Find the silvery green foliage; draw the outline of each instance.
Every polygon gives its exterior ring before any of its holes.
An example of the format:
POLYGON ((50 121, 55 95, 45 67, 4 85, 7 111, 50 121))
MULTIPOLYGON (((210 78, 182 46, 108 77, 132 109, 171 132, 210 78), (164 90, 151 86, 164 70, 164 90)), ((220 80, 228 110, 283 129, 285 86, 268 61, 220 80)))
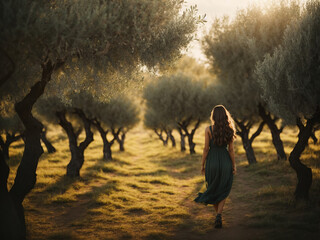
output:
POLYGON ((80 109, 83 111, 87 118, 91 119, 95 117, 95 116, 100 110, 97 105, 99 101, 89 92, 84 90, 79 91, 75 90, 74 91, 70 91, 64 99, 66 105, 71 111, 72 113, 72 109, 80 109))
POLYGON ((234 115, 237 119, 249 119, 253 120, 257 118, 258 112, 257 104, 263 102, 261 98, 261 90, 257 82, 255 72, 256 63, 264 58, 265 54, 270 52, 281 43, 282 37, 287 25, 295 18, 299 16, 300 9, 299 4, 295 1, 281 1, 279 2, 274 2, 265 8, 254 6, 249 7, 248 9, 239 11, 234 20, 231 21, 225 17, 215 21, 209 34, 205 36, 203 43, 203 47, 213 72, 216 74, 220 82, 218 87, 220 93, 222 102, 234 115))
POLYGON ((110 129, 117 129, 121 128, 125 132, 135 126, 139 121, 139 110, 132 100, 124 96, 113 97, 109 102, 100 102, 97 106, 97 110, 95 117, 100 121, 102 125, 110 129))
POLYGON ((258 64, 256 72, 258 76, 258 81, 263 91, 263 96, 272 110, 288 122, 295 124, 296 117, 310 118, 314 113, 316 108, 320 106, 320 31, 320 1, 312 0, 306 3, 301 19, 292 22, 285 32, 283 42, 273 53, 266 56, 263 62, 258 64))
POLYGON ((75 109, 81 109, 88 118, 90 119, 94 118, 96 114, 99 110, 97 105, 99 102, 92 94, 84 90, 79 91, 75 90, 71 91, 59 96, 55 95, 45 95, 40 98, 35 105, 35 114, 38 115, 46 121, 50 123, 57 124, 56 112, 64 111, 68 112, 69 118, 76 120, 71 115, 75 109))
POLYGON ((49 123, 56 124, 58 124, 58 119, 56 115, 56 112, 61 111, 67 111, 72 109, 68 108, 69 105, 70 107, 70 103, 71 102, 67 103, 57 96, 42 96, 36 103, 34 107, 33 112, 36 117, 49 123))
POLYGON ((202 121, 210 116, 210 112, 212 107, 208 105, 207 96, 205 93, 204 88, 202 83, 193 81, 187 76, 180 74, 164 76, 149 83, 145 88, 144 93, 144 97, 146 101, 146 113, 147 113, 145 121, 148 125, 153 125, 149 121, 152 119, 158 118, 165 123, 172 125, 189 119, 193 122, 198 120, 202 121))
POLYGON ((174 129, 176 126, 176 122, 164 115, 158 114, 157 114, 156 110, 149 108, 148 107, 145 111, 144 118, 144 126, 150 129, 155 130, 163 130, 174 129))
POLYGON ((173 63, 171 67, 164 72, 164 75, 177 74, 182 73, 190 77, 194 80, 198 80, 207 83, 213 82, 215 78, 210 72, 208 68, 205 64, 199 62, 194 58, 191 57, 187 55, 184 55, 177 61, 173 63))
POLYGON ((97 101, 101 101, 106 102, 120 94, 123 95, 128 95, 132 92, 136 93, 142 87, 143 77, 139 71, 136 71, 128 73, 121 72, 99 71, 95 68, 89 68, 84 66, 78 71, 71 71, 67 73, 66 71, 60 72, 54 81, 49 82, 46 88, 46 95, 54 95, 61 96, 64 100, 67 94, 72 90, 79 92, 83 91, 91 93, 97 101))
POLYGON ((121 128, 125 131, 128 130, 138 123, 139 119, 138 117, 139 113, 138 109, 131 99, 129 99, 123 96, 114 97, 108 102, 103 102, 96 98, 89 92, 84 90, 80 91, 71 91, 61 98, 56 96, 44 96, 38 100, 35 106, 35 113, 41 116, 41 118, 50 123, 57 124, 58 119, 55 114, 58 111, 67 111, 70 120, 77 121, 79 120, 73 113, 75 109, 79 109, 83 111, 87 118, 92 120, 96 118, 104 126, 108 128, 121 128))
POLYGON ((54 64, 59 59, 65 62, 63 71, 87 71, 91 68, 96 68, 101 70, 110 69, 127 69, 134 68, 144 65, 150 68, 159 64, 163 65, 179 56, 181 51, 192 39, 198 23, 203 20, 197 16, 197 10, 193 7, 182 13, 181 9, 183 1, 179 0, 160 1, 156 0, 99 0, 83 1, 67 0, 45 1, 19 0, 0 0, 0 40, 1 50, 6 52, 16 65, 16 72, 2 89, 2 95, 14 92, 19 97, 18 90, 29 89, 40 77, 41 70, 40 66, 46 59, 50 59, 54 64))

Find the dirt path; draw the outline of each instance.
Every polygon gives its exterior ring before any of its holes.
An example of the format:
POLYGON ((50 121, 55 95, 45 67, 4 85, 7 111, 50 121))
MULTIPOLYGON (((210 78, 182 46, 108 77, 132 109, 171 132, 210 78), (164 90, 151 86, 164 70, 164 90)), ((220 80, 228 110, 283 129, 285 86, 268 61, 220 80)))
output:
POLYGON ((245 224, 248 219, 248 217, 252 215, 254 210, 252 208, 249 203, 250 202, 249 195, 250 194, 246 195, 246 193, 250 193, 256 191, 257 187, 254 182, 251 181, 244 170, 243 166, 238 168, 238 172, 235 177, 233 187, 223 213, 224 220, 222 229, 215 229, 207 235, 204 239, 247 239, 245 240, 254 239, 263 239, 262 230, 251 228, 246 227, 245 224), (248 196, 244 198, 243 196, 248 196))
POLYGON ((251 240, 266 239, 265 234, 266 230, 246 227, 246 223, 248 219, 253 213, 253 208, 249 203, 255 200, 250 199, 250 193, 254 192, 258 187, 254 181, 249 179, 244 166, 240 166, 237 170, 238 171, 234 178, 233 186, 223 211, 223 229, 214 229, 215 212, 213 206, 204 206, 199 209, 199 204, 193 202, 191 198, 188 199, 185 204, 192 216, 190 221, 195 221, 199 216, 207 218, 207 220, 212 227, 206 233, 199 235, 188 229, 183 231, 177 231, 173 239, 186 239, 217 240, 240 239, 251 240))

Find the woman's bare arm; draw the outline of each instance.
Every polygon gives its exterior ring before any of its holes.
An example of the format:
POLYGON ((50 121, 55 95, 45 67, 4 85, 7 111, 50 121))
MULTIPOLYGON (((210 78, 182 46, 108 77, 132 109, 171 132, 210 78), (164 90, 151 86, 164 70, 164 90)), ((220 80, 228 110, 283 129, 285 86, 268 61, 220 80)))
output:
POLYGON ((234 146, 233 141, 231 141, 228 146, 228 150, 230 157, 232 161, 233 170, 233 174, 237 173, 236 172, 235 156, 234 150, 234 146))
POLYGON ((205 130, 205 143, 202 156, 202 164, 201 173, 204 174, 205 170, 205 163, 207 155, 209 151, 209 130, 208 126, 205 130))

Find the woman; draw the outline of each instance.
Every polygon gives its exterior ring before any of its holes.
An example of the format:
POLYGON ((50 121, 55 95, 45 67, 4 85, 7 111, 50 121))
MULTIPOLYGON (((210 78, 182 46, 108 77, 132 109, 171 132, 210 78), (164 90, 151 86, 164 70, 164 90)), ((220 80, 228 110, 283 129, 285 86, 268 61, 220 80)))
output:
POLYGON ((235 156, 234 154, 233 141, 235 138, 235 131, 233 121, 230 114, 223 105, 216 105, 211 112, 211 118, 212 126, 207 127, 205 130, 205 144, 202 157, 202 166, 201 173, 205 175, 207 190, 203 193, 199 193, 198 197, 193 201, 206 204, 213 204, 216 212, 217 212, 215 223, 215 228, 222 228, 222 219, 221 215, 226 199, 230 192, 233 180, 233 176, 236 172, 235 156))

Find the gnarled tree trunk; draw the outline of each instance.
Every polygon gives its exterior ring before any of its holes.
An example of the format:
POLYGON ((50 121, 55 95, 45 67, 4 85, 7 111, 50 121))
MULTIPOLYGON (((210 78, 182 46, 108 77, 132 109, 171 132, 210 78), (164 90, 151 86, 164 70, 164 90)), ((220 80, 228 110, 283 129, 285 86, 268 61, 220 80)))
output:
POLYGON ((108 141, 107 136, 107 135, 109 131, 110 130, 106 130, 106 132, 101 125, 101 124, 96 118, 93 122, 94 125, 97 129, 98 130, 103 142, 103 157, 105 161, 109 161, 113 159, 112 156, 112 152, 111 147, 113 144, 115 140, 115 136, 111 141, 108 141))
POLYGON ((124 147, 124 143, 126 135, 126 131, 124 131, 121 127, 117 130, 114 129, 116 128, 111 128, 112 135, 113 135, 115 140, 118 142, 119 146, 119 150, 121 151, 125 151, 124 147))
POLYGON ((301 164, 300 157, 308 143, 308 140, 312 135, 315 124, 320 123, 320 110, 319 107, 311 119, 308 119, 304 127, 299 117, 297 120, 297 124, 299 128, 298 142, 296 144, 289 157, 290 166, 295 170, 297 175, 298 181, 295 192, 295 197, 298 201, 300 199, 305 200, 309 200, 309 192, 312 182, 312 173, 311 169, 302 163, 301 164))
POLYGON ((167 146, 169 137, 168 136, 167 134, 165 139, 163 136, 163 132, 165 132, 165 131, 161 129, 159 133, 157 129, 154 129, 154 131, 159 138, 163 143, 164 146, 167 146))
POLYGON ((273 119, 270 114, 271 113, 267 113, 264 107, 260 104, 259 105, 259 114, 260 116, 270 129, 272 137, 272 141, 277 153, 278 160, 282 159, 285 160, 286 160, 287 157, 284 150, 283 143, 280 137, 281 131, 282 133, 283 128, 278 128, 276 124, 276 121, 279 119, 275 117, 273 119))
POLYGON ((174 136, 172 134, 172 130, 168 130, 166 131, 169 138, 172 144, 172 147, 175 147, 176 146, 176 142, 174 136))
POLYGON ((186 135, 184 134, 183 133, 181 128, 179 127, 177 128, 180 135, 180 146, 181 152, 187 151, 186 150, 185 143, 185 139, 186 135))
POLYGON ((196 144, 193 142, 193 138, 196 130, 199 126, 201 121, 202 120, 198 119, 194 127, 189 134, 188 127, 190 123, 191 119, 192 118, 190 118, 186 120, 178 123, 179 127, 184 131, 186 136, 187 136, 188 140, 190 154, 195 154, 195 148, 196 144))
POLYGON ((8 192, 7 185, 7 181, 9 174, 9 168, 5 160, 3 152, 0 149, 0 209, 0 233, 1 239, 25 239, 25 224, 24 215, 22 207, 22 204, 19 204, 16 199, 12 194, 8 192))
POLYGON ((74 130, 72 125, 66 118, 66 111, 55 112, 57 117, 58 117, 60 126, 64 129, 67 134, 69 141, 69 146, 71 153, 71 159, 67 167, 67 171, 66 175, 71 177, 75 177, 80 176, 80 170, 84 162, 84 152, 85 150, 93 140, 93 134, 91 131, 91 123, 89 119, 85 115, 81 109, 75 109, 74 113, 78 115, 81 119, 84 125, 86 136, 85 140, 78 145, 78 136, 74 130))
POLYGON ((125 151, 124 144, 125 139, 126 135, 125 131, 124 133, 123 131, 120 135, 120 136, 117 140, 117 141, 119 145, 119 150, 121 151, 125 151))
POLYGON ((249 164, 252 164, 257 163, 254 151, 252 147, 252 143, 254 140, 261 132, 265 123, 264 121, 260 123, 259 127, 258 128, 255 133, 254 132, 250 138, 249 137, 250 130, 253 125, 253 122, 249 122, 246 124, 242 121, 235 119, 235 121, 237 125, 239 128, 237 132, 237 134, 241 137, 244 150, 245 150, 247 159, 249 164))
POLYGON ((43 152, 40 141, 40 135, 42 131, 42 124, 35 118, 33 116, 31 112, 34 104, 43 93, 46 85, 51 80, 51 76, 55 68, 63 64, 63 62, 58 62, 55 64, 54 64, 49 60, 42 64, 42 75, 41 80, 34 85, 26 96, 19 102, 15 105, 15 109, 25 128, 24 135, 25 146, 22 158, 12 187, 8 193, 7 190, 7 168, 3 163, 3 157, 0 157, 1 166, 0 175, 2 191, 1 204, 0 222, 5 224, 0 226, 1 236, 5 239, 25 239, 26 235, 26 231, 24 213, 22 203, 25 197, 34 187, 36 180, 36 170, 39 159, 43 152))

